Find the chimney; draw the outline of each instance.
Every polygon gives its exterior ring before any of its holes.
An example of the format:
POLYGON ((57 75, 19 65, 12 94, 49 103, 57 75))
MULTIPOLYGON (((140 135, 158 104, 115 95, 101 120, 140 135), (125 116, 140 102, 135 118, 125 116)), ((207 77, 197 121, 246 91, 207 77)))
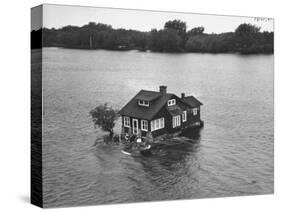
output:
POLYGON ((163 95, 167 93, 167 86, 161 85, 159 88, 159 90, 162 96, 163 95))
POLYGON ((181 93, 181 98, 184 98, 185 97, 185 93, 181 93))

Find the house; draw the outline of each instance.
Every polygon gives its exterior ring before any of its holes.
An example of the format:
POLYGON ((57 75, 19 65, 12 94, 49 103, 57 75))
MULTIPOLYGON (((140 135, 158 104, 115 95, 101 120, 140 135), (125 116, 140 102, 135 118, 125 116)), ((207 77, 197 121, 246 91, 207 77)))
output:
POLYGON ((134 97, 121 109, 119 113, 122 117, 122 134, 126 134, 132 135, 132 134, 150 137, 154 138, 167 133, 174 133, 187 128, 198 127, 204 125, 200 118, 200 106, 203 104, 193 96, 186 96, 183 92, 180 97, 171 93, 167 93, 167 86, 160 86, 159 92, 146 90, 142 90, 134 97))

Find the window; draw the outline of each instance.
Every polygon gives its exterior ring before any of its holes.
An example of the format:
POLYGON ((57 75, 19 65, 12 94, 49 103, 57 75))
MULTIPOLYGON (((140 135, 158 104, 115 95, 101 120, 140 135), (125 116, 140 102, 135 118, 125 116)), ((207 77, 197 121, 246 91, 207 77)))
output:
POLYGON ((139 100, 138 103, 140 106, 144 106, 148 107, 149 105, 149 101, 141 100, 139 100))
POLYGON ((130 127, 130 118, 125 116, 124 117, 124 126, 126 127, 130 127))
POLYGON ((141 120, 141 130, 146 131, 148 131, 148 121, 146 120, 141 120))
POLYGON ((176 100, 174 99, 170 99, 172 100, 168 100, 168 106, 171 106, 176 104, 176 100))
POLYGON ((164 128, 164 118, 161 118, 160 121, 160 129, 164 128))
POLYGON ((174 116, 173 119, 173 128, 177 127, 181 125, 180 115, 176 116, 174 116))
POLYGON ((183 122, 186 122, 187 118, 187 111, 183 111, 182 118, 183 122))
POLYGON ((152 131, 156 130, 155 125, 156 124, 155 120, 153 121, 151 121, 151 131, 152 131))
POLYGON ((155 128, 158 129, 160 128, 160 121, 159 120, 160 119, 156 120, 155 124, 155 128))
POLYGON ((132 119, 132 130, 133 134, 137 135, 138 133, 138 121, 139 123, 138 119, 132 119))
POLYGON ((164 128, 164 118, 159 118, 161 119, 158 119, 151 121, 151 131, 153 131, 164 128))
POLYGON ((198 108, 193 108, 192 112, 193 110, 193 114, 194 116, 197 115, 198 111, 198 108))

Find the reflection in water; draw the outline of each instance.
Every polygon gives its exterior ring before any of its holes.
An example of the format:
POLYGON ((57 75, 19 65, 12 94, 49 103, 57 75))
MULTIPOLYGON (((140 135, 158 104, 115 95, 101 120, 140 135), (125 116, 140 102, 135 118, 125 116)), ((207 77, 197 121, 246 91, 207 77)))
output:
POLYGON ((181 136, 172 138, 168 140, 162 142, 164 143, 153 146, 152 153, 150 157, 141 156, 139 157, 135 157, 134 160, 142 165, 142 168, 145 173, 144 179, 149 180, 151 185, 161 192, 165 192, 164 196, 169 195, 165 199, 170 197, 177 199, 182 198, 182 193, 189 193, 190 198, 192 196, 192 192, 189 192, 189 187, 193 187, 193 188, 198 186, 198 181, 196 175, 194 174, 199 167, 199 163, 197 153, 200 147, 200 129, 185 131, 181 136), (181 184, 183 180, 188 181, 189 185, 185 185, 185 187, 177 186, 180 182, 181 184), (179 190, 174 190, 176 186, 179 190))

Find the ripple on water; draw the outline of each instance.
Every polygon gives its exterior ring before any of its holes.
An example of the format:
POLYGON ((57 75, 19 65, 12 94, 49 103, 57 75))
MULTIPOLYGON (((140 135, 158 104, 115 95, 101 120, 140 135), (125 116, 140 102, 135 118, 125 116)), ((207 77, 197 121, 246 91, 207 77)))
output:
MULTIPOLYGON (((191 198, 198 198, 273 193, 273 56, 243 56, 228 54, 185 54, 177 55, 137 52, 87 51, 79 50, 43 48, 43 105, 44 109, 43 136, 43 159, 44 199, 47 207, 161 200, 191 198), (151 157, 134 157, 121 153, 122 145, 103 144, 104 133, 94 127, 89 116, 89 111, 99 104, 107 102, 115 108, 120 108, 141 89, 156 89, 163 82, 168 85, 168 91, 178 94, 184 91, 199 98, 204 104, 201 111, 205 126, 201 131, 188 133, 169 141, 173 145, 165 145, 157 149, 151 157), (177 70, 173 64, 177 64, 177 70)), ((120 120, 115 127, 116 133, 120 128, 120 120)))

